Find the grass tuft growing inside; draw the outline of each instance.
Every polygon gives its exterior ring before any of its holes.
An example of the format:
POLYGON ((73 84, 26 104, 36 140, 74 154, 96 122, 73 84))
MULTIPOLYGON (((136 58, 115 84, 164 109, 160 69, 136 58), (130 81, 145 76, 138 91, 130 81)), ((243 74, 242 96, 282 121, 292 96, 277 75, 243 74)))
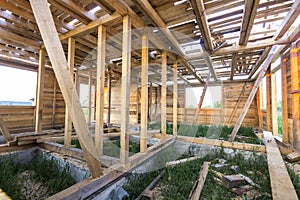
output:
POLYGON ((70 174, 70 170, 68 165, 62 168, 59 164, 59 162, 52 157, 51 159, 46 158, 46 156, 39 156, 32 162, 28 164, 22 164, 18 162, 15 156, 11 155, 8 159, 2 159, 0 162, 0 188, 4 190, 12 199, 44 199, 61 191, 67 188, 76 183, 70 174), (36 196, 32 196, 36 191, 36 196))

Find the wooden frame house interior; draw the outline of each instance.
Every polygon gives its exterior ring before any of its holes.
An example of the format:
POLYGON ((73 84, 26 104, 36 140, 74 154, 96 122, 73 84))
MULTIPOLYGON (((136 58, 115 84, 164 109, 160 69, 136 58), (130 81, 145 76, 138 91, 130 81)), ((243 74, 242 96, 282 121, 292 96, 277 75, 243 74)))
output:
POLYGON ((90 173, 90 178, 76 184, 49 198, 55 199, 85 199, 145 162, 162 149, 178 141, 188 143, 260 152, 267 155, 273 199, 297 199, 297 195, 287 172, 282 156, 300 151, 300 33, 300 0, 0 0, 0 65, 6 68, 37 72, 36 98, 32 106, 0 105, 0 113, 1 153, 38 148, 83 160, 86 164, 90 173), (203 137, 190 137, 183 134, 179 127, 183 124, 232 127, 228 139, 203 137), (265 135, 263 144, 251 144, 235 141, 240 127, 252 127, 257 133, 265 135), (114 136, 120 140, 119 158, 112 158, 104 155, 104 141, 114 136), (133 155, 129 153, 131 135, 138 137, 139 152, 133 155), (81 106, 82 85, 87 86, 87 101, 85 106, 81 106), (209 91, 211 102, 218 98, 219 106, 204 107, 209 91), (196 106, 188 107, 187 103, 193 94, 187 91, 201 90, 195 94, 196 106), (81 151, 75 150, 71 144, 72 139, 80 141, 81 151), (278 123, 278 95, 281 99, 281 111, 282 121, 278 123), (152 137, 160 141, 149 147, 147 143, 152 137), (158 125, 150 131, 149 127, 154 124, 158 125), (54 142, 63 142, 60 146, 54 142))

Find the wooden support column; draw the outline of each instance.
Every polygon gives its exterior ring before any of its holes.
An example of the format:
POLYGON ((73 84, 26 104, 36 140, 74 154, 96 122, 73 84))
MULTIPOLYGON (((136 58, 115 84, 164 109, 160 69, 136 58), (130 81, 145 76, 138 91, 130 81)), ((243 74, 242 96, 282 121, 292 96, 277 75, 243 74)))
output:
MULTIPOLYGON (((65 122, 64 139, 64 145, 66 148, 70 148, 71 144, 72 125, 72 123, 70 115, 68 109, 68 107, 66 107, 65 112, 65 122)), ((68 68, 70 72, 72 77, 74 77, 74 70, 75 52, 75 39, 73 38, 69 38, 68 41, 68 68)))
POLYGON ((143 34, 142 39, 142 68, 141 87, 141 126, 140 145, 140 152, 144 153, 147 149, 147 129, 148 119, 147 115, 148 107, 148 59, 149 54, 148 49, 148 36, 147 34, 143 34))
POLYGON ((271 94, 272 96, 271 91, 271 73, 270 66, 269 66, 267 71, 266 74, 266 100, 267 108, 266 106, 267 114, 267 131, 273 132, 272 131, 272 109, 271 94))
POLYGON ((177 124, 178 122, 177 117, 178 109, 177 105, 178 93, 177 76, 177 61, 175 61, 173 65, 173 135, 176 136, 177 136, 177 124))
POLYGON ((9 131, 5 125, 3 120, 0 114, 0 131, 4 137, 6 141, 11 141, 12 139, 10 134, 9 131))
POLYGON ((56 106, 56 97, 57 93, 56 95, 57 89, 57 81, 58 80, 54 79, 53 94, 52 110, 52 128, 55 128, 55 122, 56 106))
POLYGON ((242 112, 239 117, 237 122, 230 136, 229 140, 231 143, 234 139, 244 119, 253 100, 258 89, 260 83, 264 76, 275 54, 282 50, 282 47, 273 46, 270 53, 267 58, 262 67, 257 79, 254 84, 251 92, 249 95, 242 112))
POLYGON ((261 110, 261 99, 260 101, 261 97, 261 88, 259 85, 258 90, 256 94, 257 102, 257 109, 259 120, 259 128, 262 129, 263 129, 263 122, 264 124, 263 119, 263 115, 264 115, 262 111, 261 110))
POLYGON ((281 69, 282 87, 282 134, 283 142, 287 143, 291 143, 291 141, 289 137, 288 111, 288 97, 287 78, 287 67, 286 65, 287 59, 282 56, 281 59, 281 69))
POLYGON ((184 114, 183 118, 183 122, 186 123, 186 86, 185 82, 183 87, 184 91, 184 96, 183 109, 184 109, 183 116, 184 114))
POLYGON ((105 70, 105 61, 106 39, 106 27, 102 25, 101 24, 98 28, 98 32, 97 61, 97 84, 96 89, 97 87, 96 100, 96 116, 95 137, 95 144, 98 154, 101 155, 103 154, 103 133, 104 115, 103 117, 104 111, 104 92, 105 70))
POLYGON ((153 92, 153 90, 154 92, 152 83, 150 83, 149 92, 148 108, 148 119, 151 123, 152 117, 152 106, 153 92))
POLYGON ((273 134, 274 136, 278 136, 278 120, 277 99, 277 95, 276 78, 276 74, 274 73, 272 74, 271 75, 271 91, 272 99, 271 97, 272 104, 271 109, 272 107, 272 126, 273 134))
POLYGON ((82 110, 72 77, 69 71, 67 61, 63 49, 62 45, 59 39, 47 0, 30 0, 31 6, 38 26, 51 62, 59 85, 61 89, 66 105, 68 108, 76 131, 88 166, 92 177, 99 177, 103 174, 100 161, 91 136, 89 133, 88 127, 85 120, 84 114, 82 110))
POLYGON ((161 133, 162 135, 161 140, 163 143, 166 139, 166 121, 167 123, 166 114, 167 110, 166 106, 166 100, 167 90, 166 86, 167 74, 167 52, 165 51, 162 52, 162 58, 161 56, 162 62, 162 68, 161 89, 161 133))
POLYGON ((41 132, 42 128, 42 121, 43 109, 44 85, 45 64, 45 53, 46 53, 44 49, 40 49, 39 54, 39 65, 38 74, 37 93, 36 102, 35 127, 35 131, 36 133, 41 132))
POLYGON ((89 71, 88 86, 88 116, 87 123, 90 127, 91 123, 91 121, 92 111, 91 113, 92 107, 92 71, 89 71))
MULTIPOLYGON (((300 93, 298 92, 292 92, 292 106, 293 126, 293 144, 295 148, 300 149, 300 93)), ((291 46, 290 54, 291 58, 290 57, 291 73, 291 91, 295 91, 299 89, 300 76, 299 78, 299 66, 297 54, 298 53, 298 49, 295 41, 291 46)))
POLYGON ((130 95, 130 91, 131 57, 131 18, 127 15, 123 17, 123 28, 122 51, 122 75, 121 98, 121 119, 120 152, 120 160, 122 164, 126 167, 128 167, 129 151, 129 136, 128 132, 129 120, 129 115, 130 95))
POLYGON ((110 117, 111 119, 111 87, 112 87, 111 83, 112 85, 111 80, 111 66, 109 66, 108 69, 108 78, 107 82, 108 94, 108 103, 107 118, 107 127, 110 128, 111 126, 110 117))

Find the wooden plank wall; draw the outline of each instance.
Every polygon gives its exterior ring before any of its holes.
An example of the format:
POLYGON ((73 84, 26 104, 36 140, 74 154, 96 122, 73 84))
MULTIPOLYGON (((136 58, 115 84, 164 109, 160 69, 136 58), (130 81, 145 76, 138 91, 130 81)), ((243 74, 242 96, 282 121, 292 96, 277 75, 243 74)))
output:
MULTIPOLYGON (((178 123, 201 124, 208 124, 220 125, 224 124, 230 126, 234 126, 241 111, 253 86, 253 82, 248 82, 244 93, 241 95, 244 86, 244 82, 240 83, 227 83, 223 84, 224 94, 224 109, 213 109, 209 108, 201 109, 197 120, 195 120, 195 115, 196 109, 190 108, 184 108, 184 89, 183 85, 179 85, 178 90, 178 123), (231 114, 236 107, 233 117, 231 114), (238 101, 240 98, 238 105, 236 105, 238 101)), ((150 115, 151 121, 160 121, 161 106, 160 102, 161 88, 156 86, 151 89, 148 88, 150 98, 149 99, 150 115)), ((111 122, 118 124, 120 123, 120 93, 121 95, 120 86, 112 86, 111 118, 111 122)), ((136 116, 137 106, 137 85, 131 85, 130 102, 130 124, 136 124, 137 114, 136 116)), ((247 126, 258 127, 258 116, 257 114, 256 99, 251 105, 244 121, 243 122, 243 126, 247 126)), ((172 87, 167 87, 167 121, 172 122, 173 118, 172 114, 173 102, 173 96, 172 87)), ((108 107, 107 91, 107 87, 105 90, 105 107, 108 107)), ((107 121, 107 111, 106 109, 104 115, 104 120, 107 121)), ((138 109, 140 114, 140 105, 138 109)))
MULTIPOLYGON (((48 129, 64 125, 64 118, 65 106, 63 98, 57 83, 56 84, 55 118, 53 118, 54 90, 54 84, 56 81, 53 71, 50 69, 45 70, 45 78, 44 97, 43 116, 43 120, 42 125, 43 129, 48 129)), ((3 118, 5 124, 11 133, 23 132, 30 131, 34 131, 35 121, 35 106, 0 106, 0 114, 3 118)))

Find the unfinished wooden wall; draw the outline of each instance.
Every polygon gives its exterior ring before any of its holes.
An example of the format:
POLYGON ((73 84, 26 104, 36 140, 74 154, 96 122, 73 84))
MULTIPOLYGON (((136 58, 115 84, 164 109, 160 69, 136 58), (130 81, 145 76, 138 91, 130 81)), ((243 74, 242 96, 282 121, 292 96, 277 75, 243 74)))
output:
MULTIPOLYGON (((65 104, 61 93, 53 72, 50 68, 45 71, 44 94, 43 115, 42 125, 43 129, 49 129, 62 126, 64 124, 64 120, 65 104)), ((0 114, 4 120, 5 124, 11 133, 23 132, 30 131, 34 131, 35 121, 35 106, 0 106, 0 114)))
MULTIPOLYGON (((178 122, 192 124, 223 125, 234 126, 244 106, 248 96, 253 86, 253 82, 242 82, 238 83, 224 83, 222 88, 224 96, 223 101, 224 109, 219 109, 205 108, 200 110, 198 119, 195 119, 196 108, 185 108, 184 87, 183 85, 179 85, 178 90, 178 96, 177 100, 178 104, 178 122)), ((150 121, 155 122, 159 122, 161 113, 161 90, 160 86, 150 87, 148 88, 149 94, 149 113, 150 121)), ((111 123, 120 124, 120 101, 121 103, 120 95, 121 93, 120 86, 112 87, 111 118, 111 123)), ((137 108, 140 114, 140 103, 137 97, 138 92, 136 85, 131 85, 130 102, 130 124, 137 124, 137 108)), ((258 127, 258 120, 256 100, 254 100, 251 105, 243 122, 243 126, 258 127)), ((173 97, 172 86, 167 87, 167 122, 173 122, 173 97)), ((105 91, 105 107, 108 107, 107 88, 105 91)), ((107 108, 104 114, 105 115, 104 120, 107 121, 107 108)))

